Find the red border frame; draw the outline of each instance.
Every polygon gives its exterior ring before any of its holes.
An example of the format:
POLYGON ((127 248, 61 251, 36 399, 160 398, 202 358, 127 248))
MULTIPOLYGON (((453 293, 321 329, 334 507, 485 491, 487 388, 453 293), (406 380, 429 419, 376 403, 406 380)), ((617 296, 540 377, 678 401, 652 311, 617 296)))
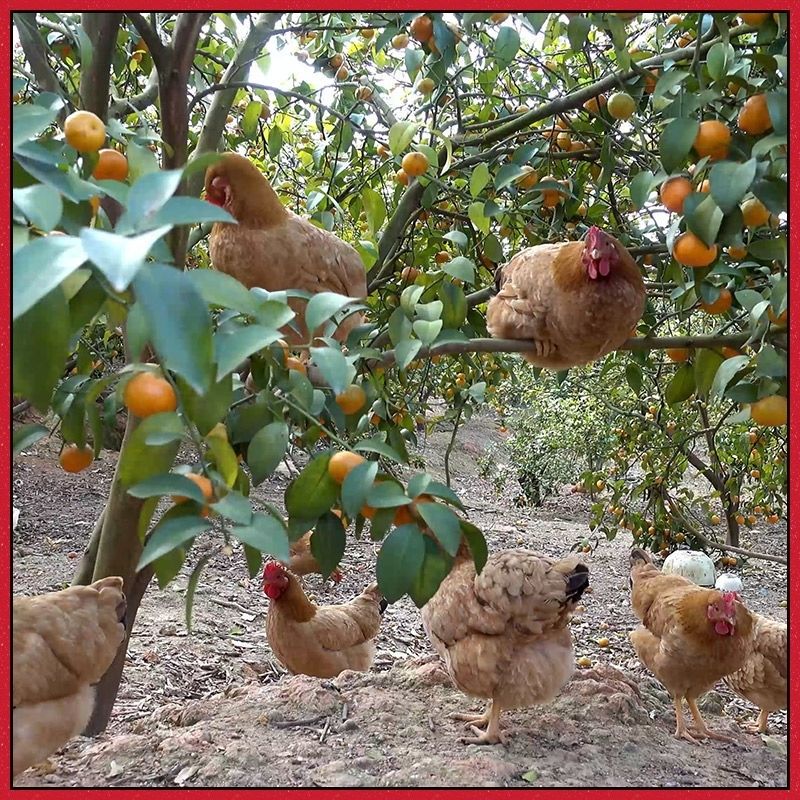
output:
MULTIPOLYGON (((790 781, 788 789, 514 789, 358 789, 359 800, 380 800, 388 794, 438 800, 446 798, 474 798, 518 793, 528 797, 543 796, 546 792, 569 791, 569 798, 603 798, 684 797, 700 790, 708 800, 736 800, 747 797, 788 798, 800 787, 797 762, 800 749, 800 723, 789 727, 790 781)), ((403 2, 399 0, 325 0, 284 2, 241 3, 248 10, 342 10, 476 10, 555 10, 543 0, 520 0, 512 3, 471 0, 449 3, 403 2)), ((307 794, 331 800, 350 800, 353 790, 291 789, 19 789, 10 789, 10 797, 47 799, 84 797, 87 792, 107 791, 127 800, 151 797, 186 797, 189 793, 208 792, 221 797, 282 797, 286 791, 303 796, 307 794)), ((800 412, 800 321, 800 265, 795 265, 790 284, 791 323, 789 328, 790 476, 800 475, 800 412)), ((3 233, 0 237, 0 287, 6 300, 0 303, 2 369, 0 379, 7 400, 0 404, 3 428, 10 432, 11 361, 10 264, 10 203, 6 201, 1 208, 3 233)), ((11 36, 0 36, 0 77, 3 98, 4 136, 0 136, 0 150, 7 168, 0 171, 0 182, 7 198, 10 191, 10 82, 11 36)), ((11 438, 0 440, 0 467, 8 503, 0 508, 0 536, 0 565, 10 565, 11 496, 11 438)), ((90 10, 185 10, 189 4, 193 10, 223 10, 230 2, 160 0, 157 4, 95 0, 90 10)), ((0 637, 0 698, 10 696, 10 603, 0 600, 0 621, 3 633, 0 637)), ((772 3, 761 0, 740 5, 771 11, 797 11, 797 18, 790 12, 790 54, 794 56, 800 44, 800 4, 794 0, 772 3)), ((0 787, 11 786, 9 753, 10 709, 8 701, 0 699, 0 787)), ((800 256, 800 223, 791 224, 796 214, 800 220, 800 193, 794 180, 790 180, 790 253, 800 256)), ((30 0, 12 0, 7 6, 8 11, 43 10, 42 6, 71 10, 86 10, 88 3, 65 2, 43 3, 30 0)), ((789 494, 789 541, 796 537, 800 526, 800 489, 795 485, 789 494)), ((800 676, 800 625, 790 625, 790 675, 800 676)), ((790 125, 790 169, 793 175, 799 170, 800 128, 790 125)), ((789 80, 789 108, 800 109, 800 80, 789 80)), ((11 593, 11 571, 0 566, 0 597, 8 598, 11 593)), ((698 6, 704 10, 730 11, 731 3, 724 0, 701 0, 698 6)), ((610 10, 643 10, 641 1, 619 0, 608 4, 610 10)), ((800 592, 789 593, 789 619, 800 619, 800 592)), ((559 10, 587 11, 591 2, 559 1, 559 10)), ((666 3, 661 0, 649 3, 646 11, 673 11, 682 3, 666 3)), ((800 714, 800 689, 790 691, 790 719, 800 714)), ((790 547, 790 569, 800 571, 800 544, 790 547)), ((695 753, 687 748, 687 761, 695 753)), ((696 750, 697 756, 703 758, 703 749, 696 750)))

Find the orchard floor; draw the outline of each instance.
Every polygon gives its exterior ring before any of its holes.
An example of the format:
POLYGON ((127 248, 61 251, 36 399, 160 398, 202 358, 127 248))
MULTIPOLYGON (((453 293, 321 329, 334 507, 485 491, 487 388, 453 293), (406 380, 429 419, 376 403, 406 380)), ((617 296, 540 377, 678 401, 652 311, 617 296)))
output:
MULTIPOLYGON (((754 719, 755 709, 720 685, 701 702, 711 725, 734 735, 735 744, 709 742, 697 746, 673 739, 674 713, 664 688, 641 668, 626 638, 635 623, 629 602, 626 567, 631 538, 626 532, 586 557, 592 573, 592 593, 585 596, 585 610, 573 622, 576 656, 589 656, 593 666, 580 670, 550 706, 503 713, 507 744, 483 747, 461 744, 462 724, 447 718, 454 711, 482 707, 456 690, 440 667, 424 635, 418 610, 406 598, 386 611, 373 670, 367 674, 347 672, 331 682, 287 674, 271 655, 264 632, 267 603, 256 580, 249 580, 240 551, 226 558, 213 535, 197 542, 180 577, 163 592, 153 585, 143 601, 129 648, 123 682, 107 733, 93 740, 77 738, 44 764, 17 777, 16 787, 333 786, 679 787, 786 786, 786 712, 772 715, 770 736, 746 734, 739 724, 754 719), (184 619, 184 594, 190 569, 209 548, 217 551, 202 576, 195 600, 192 635, 187 634, 184 619), (603 636, 611 641, 605 649, 595 643, 603 636)), ((109 488, 117 453, 105 451, 87 472, 72 477, 59 469, 54 443, 41 442, 17 459, 13 475, 15 505, 23 510, 13 540, 13 582, 15 594, 32 594, 62 588, 68 583, 109 488)), ((476 471, 475 460, 500 439, 490 418, 474 418, 461 434, 452 457, 453 485, 467 505, 470 518, 485 531, 491 549, 523 545, 558 556, 587 533, 588 499, 576 494, 549 498, 542 508, 516 508, 511 500, 520 490, 509 485, 501 495, 476 471)), ((752 560, 742 569, 746 601, 755 611, 786 619, 787 571, 782 565, 752 560)), ((346 601, 372 579, 376 547, 372 542, 352 540, 343 561, 345 579, 337 586, 324 585, 318 575, 307 579, 307 590, 323 603, 346 601)), ((786 527, 781 525, 754 530, 752 545, 763 552, 786 553, 786 527)), ((440 475, 449 432, 429 436, 425 448, 430 472, 440 475)), ((280 503, 288 477, 280 477, 256 489, 258 495, 280 503)))

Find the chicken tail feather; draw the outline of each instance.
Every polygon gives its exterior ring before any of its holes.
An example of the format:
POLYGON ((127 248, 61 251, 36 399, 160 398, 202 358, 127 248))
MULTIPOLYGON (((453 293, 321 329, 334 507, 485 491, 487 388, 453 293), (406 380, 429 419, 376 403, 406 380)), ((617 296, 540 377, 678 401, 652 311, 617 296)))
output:
POLYGON ((579 562, 571 573, 567 575, 567 586, 566 593, 567 599, 571 602, 578 602, 589 584, 589 569, 583 564, 579 562))

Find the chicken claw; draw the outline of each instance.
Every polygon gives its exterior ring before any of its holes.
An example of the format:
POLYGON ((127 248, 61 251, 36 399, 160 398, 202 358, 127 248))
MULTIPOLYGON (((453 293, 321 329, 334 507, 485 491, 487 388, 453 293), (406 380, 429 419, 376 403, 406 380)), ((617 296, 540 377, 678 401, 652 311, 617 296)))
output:
POLYGON ((453 714, 451 718, 467 721, 466 727, 474 733, 476 737, 464 737, 459 740, 465 744, 479 744, 477 745, 504 743, 504 738, 500 731, 499 723, 501 711, 501 707, 490 700, 484 713, 478 717, 473 714, 463 713, 453 714), (481 731, 479 727, 486 725, 486 731, 481 731))
POLYGON ((499 730, 499 724, 496 731, 491 731, 491 724, 486 731, 482 731, 474 726, 468 726, 477 735, 473 737, 462 737, 459 741, 464 744, 486 745, 501 744, 505 744, 505 739, 499 730))
POLYGON ((735 742, 734 738, 726 734, 721 733, 708 728, 702 715, 694 699, 686 698, 689 708, 694 720, 694 728, 692 731, 693 737, 701 739, 713 739, 725 742, 735 742))

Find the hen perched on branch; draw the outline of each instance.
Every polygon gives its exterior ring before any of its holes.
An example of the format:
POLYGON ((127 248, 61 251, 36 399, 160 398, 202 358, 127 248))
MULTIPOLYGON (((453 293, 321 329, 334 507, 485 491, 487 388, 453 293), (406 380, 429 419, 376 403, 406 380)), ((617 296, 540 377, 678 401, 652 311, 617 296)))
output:
MULTIPOLYGON (((210 254, 214 268, 235 278, 248 288, 259 287, 268 291, 296 289, 314 294, 329 291, 359 299, 367 295, 365 268, 357 251, 333 234, 317 227, 284 206, 266 178, 249 159, 235 153, 225 153, 221 160, 209 167, 205 176, 205 193, 208 201, 222 207, 236 219, 239 224, 215 223, 210 236, 210 254)), ((308 342, 308 337, 303 318, 305 301, 291 298, 288 303, 297 315, 294 322, 300 333, 287 329, 284 336, 290 344, 308 342)), ((340 323, 334 336, 342 342, 351 330, 362 322, 362 315, 354 312, 340 323)))
POLYGON ((111 664, 125 636, 124 616, 126 608, 122 577, 107 577, 88 586, 77 586, 35 597, 13 598, 13 775, 41 761, 85 728, 94 707, 94 687, 111 664))
POLYGON ((536 349, 522 354, 535 366, 560 370, 589 363, 616 349, 628 339, 644 311, 645 291, 641 271, 626 249, 612 236, 593 226, 588 232, 585 241, 538 245, 521 251, 496 272, 496 295, 490 300, 487 310, 487 328, 493 338, 531 340, 536 349))

